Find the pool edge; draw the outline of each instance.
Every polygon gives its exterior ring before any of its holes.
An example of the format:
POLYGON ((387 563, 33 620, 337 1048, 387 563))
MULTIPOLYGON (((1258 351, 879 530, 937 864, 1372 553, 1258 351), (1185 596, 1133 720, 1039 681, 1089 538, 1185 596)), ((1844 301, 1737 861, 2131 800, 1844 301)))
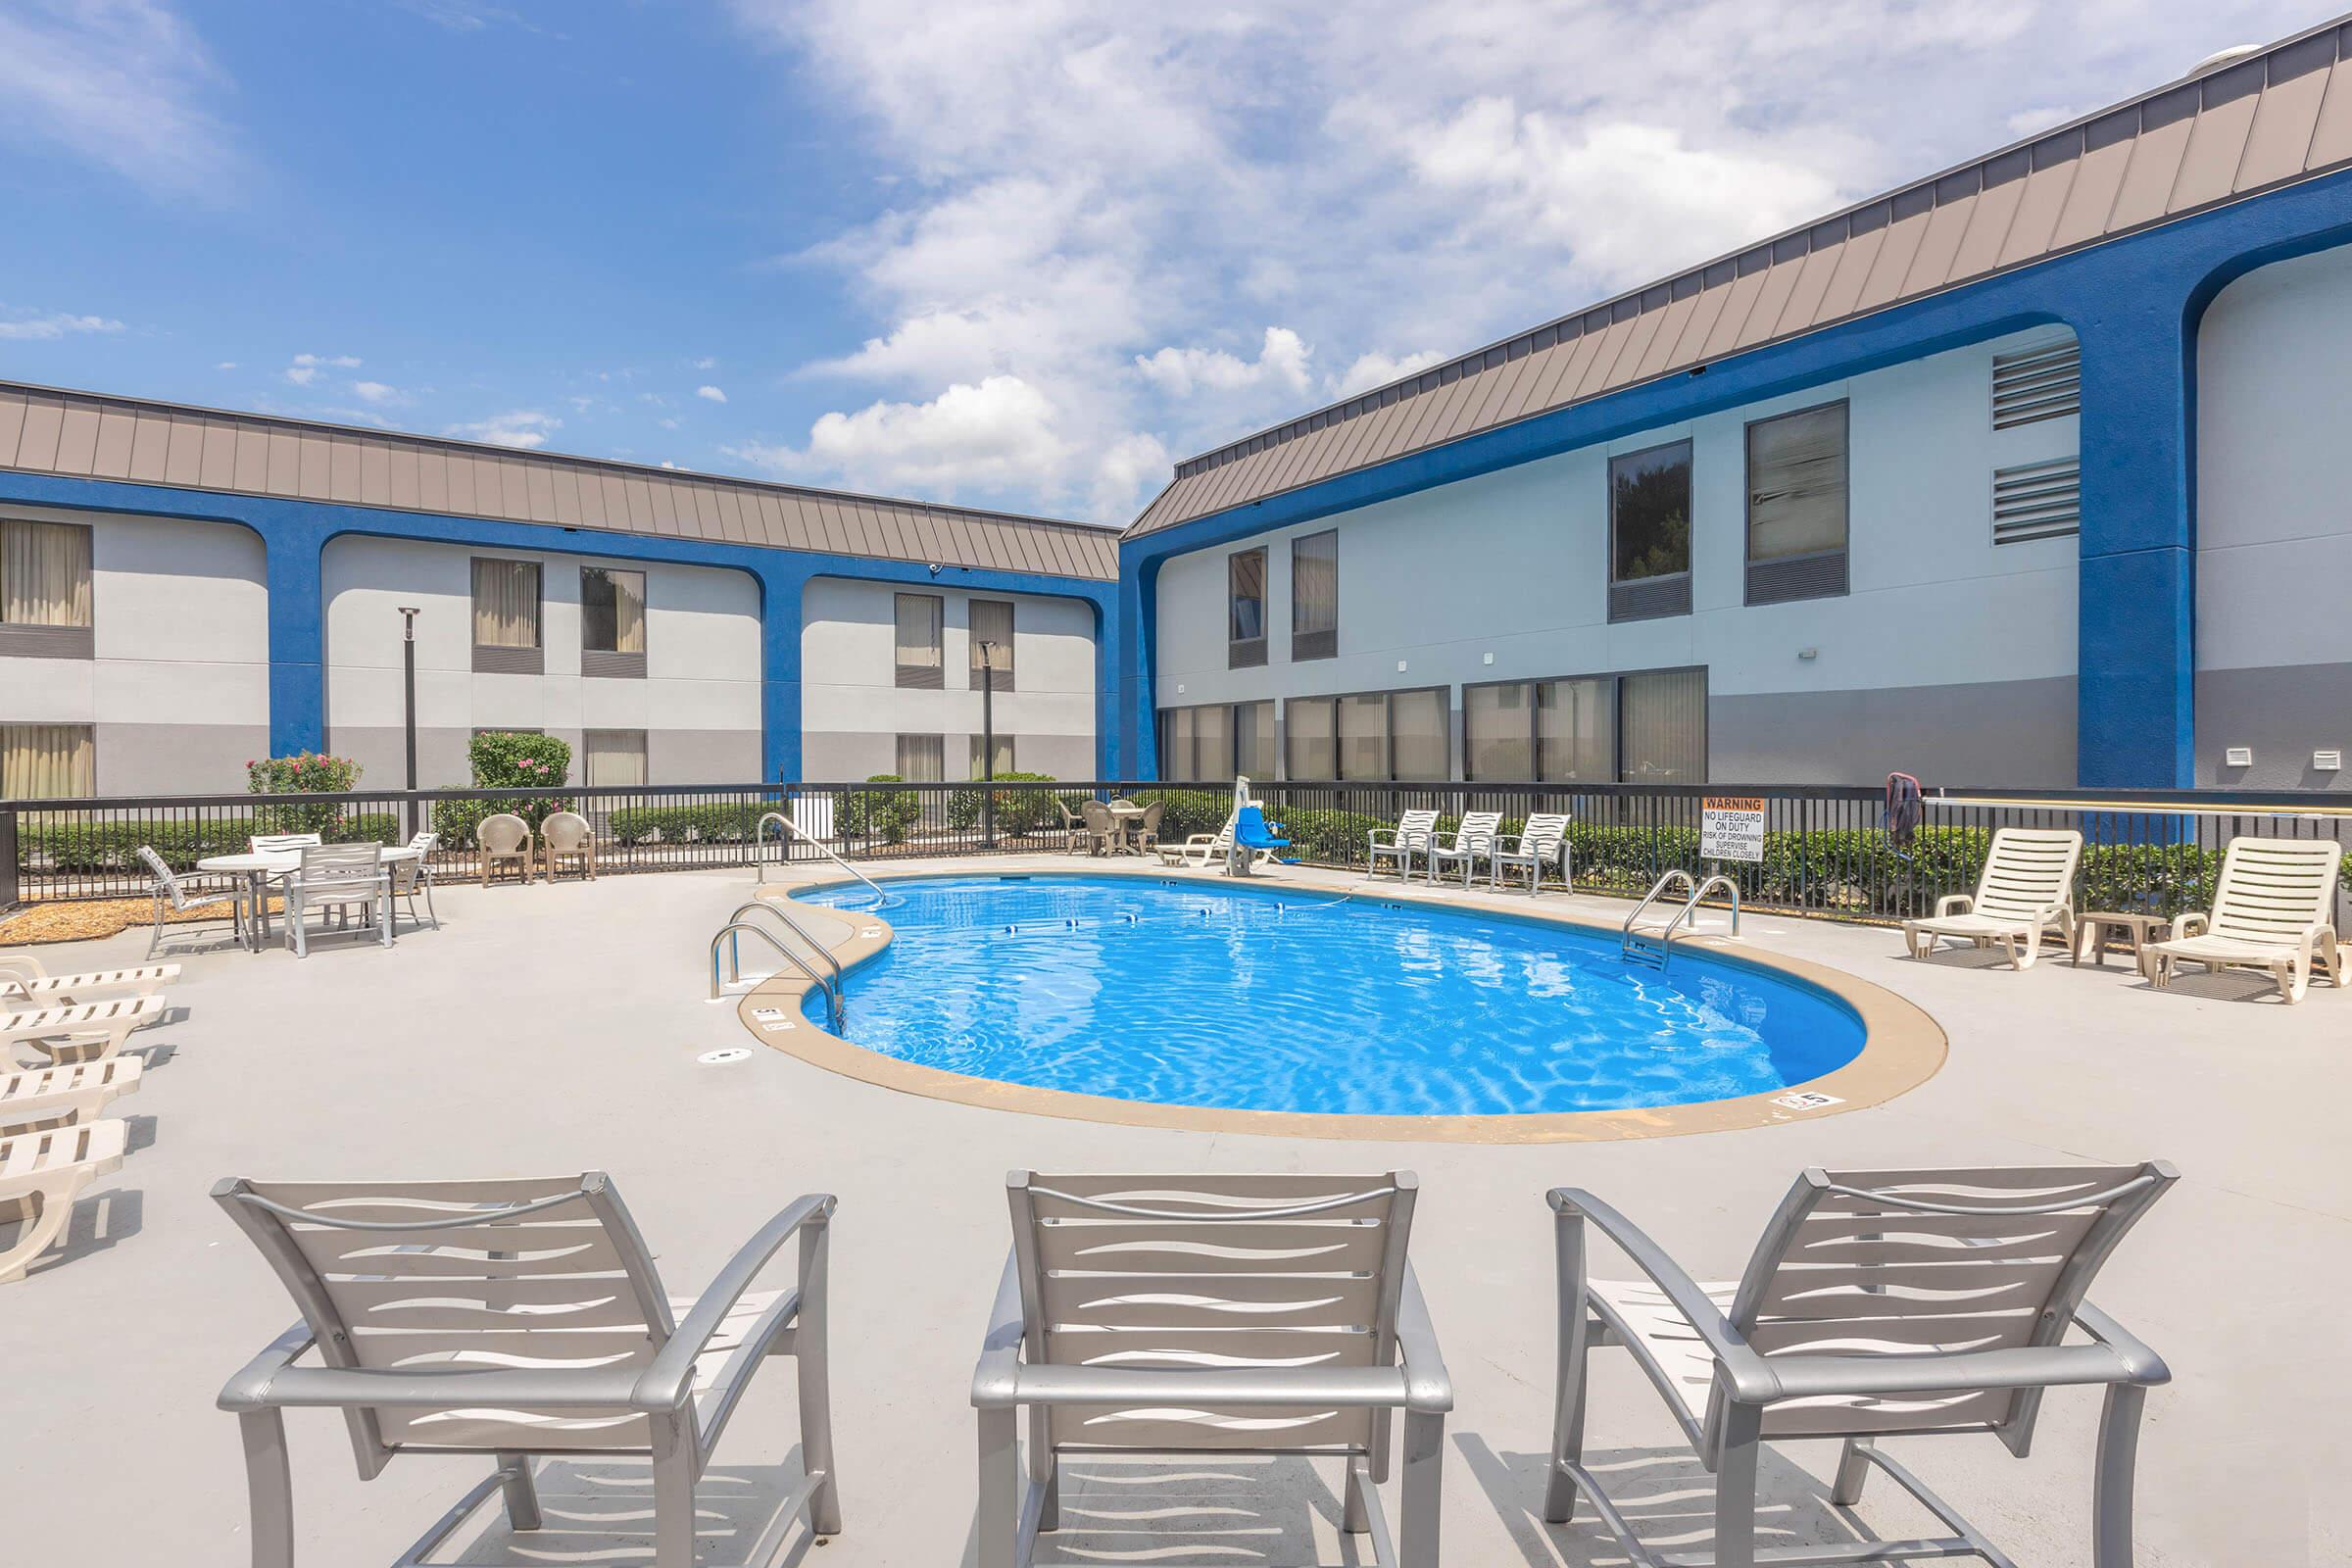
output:
MULTIPOLYGON (((972 1106, 1111 1125, 1325 1140, 1501 1145, 1606 1142, 1742 1130, 1813 1120, 1883 1104, 1929 1081, 1943 1065, 1949 1045, 1941 1026, 1919 1005, 1883 987, 1828 965, 1701 934, 1678 938, 1717 959, 1769 970, 1827 993, 1856 1013, 1864 1028, 1864 1047, 1851 1060, 1818 1077, 1766 1093, 1680 1105, 1583 1111, 1468 1115, 1391 1115, 1262 1110, 1160 1104, 973 1077, 882 1055, 807 1021, 801 1004, 812 984, 799 975, 774 975, 738 999, 738 1018, 761 1044, 828 1071, 884 1089, 972 1106), (1800 1091, 1834 1097, 1838 1103, 1815 1109, 1791 1108, 1772 1102, 1800 1091), (758 1007, 781 1007, 787 1015, 782 1028, 766 1028, 753 1015, 758 1007)), ((879 914, 855 914, 850 938, 831 951, 846 973, 886 951, 896 933, 879 914)), ((1611 936, 1615 928, 1570 912, 1538 907, 1496 909, 1488 905, 1447 901, 1436 906, 1611 936)), ((1165 866, 1096 867, 1004 873, 1194 880, 1165 866)), ((858 884, 854 876, 830 876, 761 889, 760 898, 789 899, 799 894, 858 884)), ((883 876, 883 883, 1000 873, 969 867, 883 876)))

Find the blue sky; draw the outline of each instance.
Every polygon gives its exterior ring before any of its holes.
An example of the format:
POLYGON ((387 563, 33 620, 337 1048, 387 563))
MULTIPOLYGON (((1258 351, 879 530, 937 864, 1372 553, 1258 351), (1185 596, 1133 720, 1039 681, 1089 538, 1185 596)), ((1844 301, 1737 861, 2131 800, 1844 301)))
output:
POLYGON ((1848 0, 1493 0, 1144 6, 1054 0, 744 0, 479 4, 472 0, 0 0, 0 376, 1123 523, 1164 483, 1172 461, 2174 76, 2213 49, 2285 35, 2328 13, 2277 0, 1916 5, 1848 0))

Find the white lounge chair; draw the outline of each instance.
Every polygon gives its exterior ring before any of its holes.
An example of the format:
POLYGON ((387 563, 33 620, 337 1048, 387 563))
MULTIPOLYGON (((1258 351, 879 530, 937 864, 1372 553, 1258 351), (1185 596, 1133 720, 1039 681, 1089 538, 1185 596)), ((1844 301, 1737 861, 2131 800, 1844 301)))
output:
POLYGON ((2285 1002, 2295 1004, 2306 995, 2316 957, 2339 991, 2347 984, 2347 955, 2342 951, 2331 918, 2344 854, 2334 840, 2291 840, 2244 837, 2228 845, 2212 912, 2181 915, 2171 940, 2148 946, 2154 986, 2170 985, 2175 964, 2184 960, 2204 965, 2209 971, 2230 966, 2257 966, 2271 971, 2285 1002))
POLYGON ((140 1087, 142 1064, 136 1057, 121 1057, 0 1075, 0 1138, 91 1121, 108 1104, 121 1096, 135 1092, 140 1087))
POLYGON ((26 1008, 65 1005, 127 994, 133 998, 152 995, 181 974, 181 967, 175 963, 155 964, 65 974, 50 974, 38 958, 29 954, 0 954, 0 1007, 26 1008))
POLYGON ((1447 865, 1460 863, 1464 888, 1469 886, 1475 864, 1492 854, 1496 846, 1501 815, 1500 811, 1474 811, 1464 813, 1456 830, 1445 843, 1433 836, 1429 852, 1430 881, 1437 882, 1447 865))
POLYGON ((1555 869, 1563 891, 1572 891, 1570 853, 1567 835, 1570 818, 1567 813, 1538 813, 1528 816, 1519 835, 1498 836, 1490 855, 1491 886, 1501 887, 1506 869, 1526 868, 1531 896, 1540 891, 1545 866, 1555 869))
POLYGON ((15 1242, 0 1252, 0 1284, 20 1280, 63 1231, 77 1197, 93 1181, 120 1168, 125 1150, 126 1125, 119 1119, 103 1120, 0 1139, 0 1218, 16 1215, 22 1220, 15 1242))
POLYGON ((1433 808, 1408 810, 1402 813, 1395 830, 1371 830, 1368 834, 1368 858, 1367 876, 1379 874, 1384 858, 1395 862, 1400 877, 1409 880, 1413 858, 1416 854, 1425 856, 1433 846, 1438 811, 1433 808))
POLYGON ((2167 1163, 2137 1165, 1802 1174, 1783 1200, 1739 1280, 1699 1284, 1627 1218, 1582 1190, 1551 1191, 1559 1287, 1554 1431, 1544 1504, 1546 1521, 1567 1522, 1582 1489, 1605 1527, 1639 1563, 1729 1568, 1844 1564, 1955 1556, 2010 1562, 1878 1443, 1987 1432, 2020 1457, 2030 1449, 2044 1390, 2072 1385, 2103 1386, 2089 1560, 2097 1568, 2130 1568, 2134 1452, 2146 1390, 2170 1380, 2164 1361, 2083 1298, 2093 1278, 2123 1236, 2179 1176, 2167 1163), (1588 1354, 1594 1347, 1623 1347, 1657 1390, 1713 1481, 1713 1553, 1656 1556, 1640 1544, 1583 1456, 1588 1354), (1870 1466, 1881 1468, 1952 1533, 1942 1540, 1878 1541, 1857 1521, 1864 1544, 1758 1547, 1759 1452, 1767 1441, 1839 1441, 1831 1502, 1842 1509, 1858 1505, 1870 1466), (1587 1227, 1599 1232, 1646 1277, 1629 1282, 1589 1278, 1587 1227))
POLYGON ((118 1054, 131 1031, 162 1020, 168 1010, 168 998, 160 995, 16 1011, 0 1015, 0 1046, 28 1048, 57 1065, 109 1059, 118 1054))
MULTIPOLYGON (((1160 844, 1156 850, 1163 864, 1197 869, 1222 867, 1226 862, 1236 828, 1236 816, 1230 816, 1214 834, 1192 834, 1180 845, 1160 844)), ((1251 857, 1252 865, 1270 864, 1275 858, 1272 849, 1259 849, 1251 857)))
POLYGON ((1994 833, 1975 895, 1948 895, 1938 901, 1935 918, 1907 920, 1903 927, 1908 950, 1915 959, 1930 956, 1939 938, 1966 940, 1982 950, 1996 941, 2003 945, 2013 968, 2030 967, 2036 958, 2043 932, 2056 930, 2072 953, 2074 944, 2073 885, 2082 847, 2082 836, 2077 831, 2003 827, 1994 833))
MULTIPOLYGON (((1014 1235, 971 1388, 978 1420, 980 1495, 975 1528, 977 1568, 1027 1568, 1039 1535, 1061 1528, 1059 1468, 1065 1454, 1230 1454, 1237 1451, 1331 1456, 1345 1466, 1343 1529, 1370 1533, 1368 1555, 1384 1568, 1437 1568, 1445 1419, 1453 1391, 1406 1255, 1417 1183, 1412 1175, 1049 1176, 1017 1171, 1006 1182, 1014 1235), (1403 1413, 1400 1535, 1393 1546, 1376 1487, 1389 1472, 1392 1419, 1403 1413), (1019 1429, 1027 1416, 1026 1465, 1019 1429)), ((1119 1555, 1150 1560, 1125 1538, 1119 1555)))
MULTIPOLYGON (((696 1485, 751 1379, 779 1355, 797 1362, 804 1481, 776 1512, 777 1529, 805 1510, 810 1533, 824 1539, 842 1530, 829 1419, 827 1279, 831 1195, 803 1196, 767 1222, 691 1302, 670 1299, 640 1234, 604 1172, 548 1178, 423 1182, 220 1182, 212 1196, 264 1253, 303 1316, 224 1386, 218 1403, 240 1418, 251 1510, 251 1561, 259 1568, 291 1568, 295 1534, 283 1411, 307 1406, 342 1410, 363 1481, 405 1454, 484 1456, 496 1466, 400 1560, 422 1563, 491 1496, 502 1494, 519 1556, 538 1555, 529 1539, 543 1524, 532 1469, 535 1455, 649 1457, 654 1568, 690 1568, 696 1559, 696 1485), (750 1289, 779 1252, 798 1240, 797 1287, 768 1293, 750 1289)), ((568 1538, 556 1533, 547 1547, 562 1556, 568 1538)))

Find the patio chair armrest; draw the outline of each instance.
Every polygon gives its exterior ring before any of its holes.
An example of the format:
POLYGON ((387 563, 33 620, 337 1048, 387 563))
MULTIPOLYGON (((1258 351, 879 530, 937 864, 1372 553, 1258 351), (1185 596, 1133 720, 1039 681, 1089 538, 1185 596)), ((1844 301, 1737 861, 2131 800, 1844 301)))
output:
POLYGON ((217 1401, 219 1409, 240 1411, 266 1407, 270 1402, 269 1394, 274 1378, 315 1345, 315 1336, 307 1322, 298 1320, 224 1384, 217 1401))
POLYGON ((2174 939, 2183 939, 2205 933, 2209 923, 2209 916, 2202 912, 2192 911, 2181 914, 2175 922, 2173 934, 2174 939))
MULTIPOLYGON (((1705 1345, 1733 1397, 1744 1404, 1765 1404, 1784 1396, 1776 1370, 1783 1361, 1770 1362, 1739 1339, 1728 1320, 1685 1270, 1629 1219, 1583 1189, 1553 1189, 1546 1197, 1556 1214, 1592 1222, 1668 1298, 1705 1345)), ((1576 1309, 1584 1310, 1587 1302, 1580 1300, 1576 1309)))
MULTIPOLYGON (((638 1378, 628 1401, 632 1407, 650 1412, 678 1410, 688 1399, 693 1385, 695 1362, 727 1320, 741 1298, 785 1242, 808 1226, 827 1224, 839 1200, 831 1194, 810 1194, 795 1200, 759 1231, 712 1279, 689 1313, 638 1378)), ((786 1309, 771 1312, 763 1322, 770 1335, 791 1322, 806 1303, 795 1291, 786 1309)))
POLYGON ((1414 1269, 1406 1262, 1396 1324, 1397 1350, 1404 1375, 1407 1407, 1418 1412, 1450 1412, 1454 1402, 1453 1390, 1414 1269))
POLYGON ((999 1408, 1019 1404, 1020 1353, 1025 1326, 1014 1254, 1008 1252, 973 1377, 971 1403, 978 1408, 999 1408))
POLYGON ((2150 1381, 2132 1358, 2116 1348, 2100 1342, 1951 1353, 1893 1354, 1874 1356, 1797 1355, 1775 1357, 1770 1364, 1782 1387, 1778 1398, 1830 1397, 1893 1397, 1911 1395, 2017 1390, 2084 1385, 2140 1384, 2150 1381))
POLYGON ((2170 1369, 2160 1355, 2102 1310, 2086 1300, 2079 1304, 2074 1315, 2075 1323, 2094 1340, 2117 1353, 2131 1372, 2130 1381, 2146 1386, 2163 1385, 2171 1380, 2170 1369))
POLYGON ((613 1410, 629 1408, 636 1376, 627 1369, 468 1367, 440 1370, 292 1366, 291 1361, 311 1346, 307 1324, 283 1336, 225 1385, 217 1402, 220 1408, 239 1413, 267 1408, 348 1408, 356 1406, 419 1409, 487 1407, 613 1410))
POLYGON ((1974 906, 1974 896, 1966 894, 1951 894, 1939 898, 1936 906, 1935 917, 1941 918, 1958 913, 1970 912, 1974 906))

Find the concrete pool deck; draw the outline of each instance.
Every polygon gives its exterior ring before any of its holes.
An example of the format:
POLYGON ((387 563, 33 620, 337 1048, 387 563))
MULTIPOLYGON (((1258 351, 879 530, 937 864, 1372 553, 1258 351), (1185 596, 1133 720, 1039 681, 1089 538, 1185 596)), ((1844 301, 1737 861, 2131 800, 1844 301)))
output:
MULTIPOLYGON (((2157 994, 2127 966, 1986 968, 1976 955, 1913 963, 1896 931, 1749 914, 1750 945, 1850 972, 1923 1006, 1950 1038, 1942 1070, 1881 1106, 1777 1126, 1627 1142, 1520 1146, 1342 1142, 1090 1124, 897 1094, 772 1052, 710 1067, 698 1054, 750 1042, 733 1004, 707 1004, 709 938, 754 884, 742 869, 437 892, 445 929, 405 934, 395 949, 321 941, 309 959, 222 951, 186 958, 172 1021, 131 1038, 150 1065, 143 1091, 122 1102, 134 1152, 77 1206, 67 1247, 0 1297, 10 1342, 10 1446, 0 1470, 0 1561, 242 1564, 247 1511, 235 1423, 212 1407, 220 1383, 295 1316, 269 1270, 205 1195, 223 1175, 432 1177, 609 1169, 678 1293, 692 1293, 764 1218, 806 1190, 841 1196, 833 1257, 836 1429, 847 1529, 814 1563, 955 1566, 968 1555, 973 1491, 972 1361, 1007 1242, 1004 1170, 1414 1169, 1423 1183, 1413 1251, 1458 1391, 1446 1452, 1445 1562, 1501 1568, 1622 1561, 1589 1514, 1564 1529, 1537 1519, 1552 1380, 1549 1187, 1582 1185, 1614 1201, 1701 1278, 1735 1272, 1798 1168, 2172 1159, 2184 1178, 2115 1256, 2092 1296, 2171 1361, 2177 1381, 2152 1396, 2140 1452, 2141 1565, 2341 1563, 2352 1546, 2340 1510, 2352 1352, 2340 1321, 2352 1281, 2352 1167, 2340 1129, 2352 1080, 2352 997, 2323 986, 2287 1008, 2263 977, 2188 978, 2157 994)), ((1360 1543, 1340 1535, 1330 1471, 1247 1461, 1082 1467, 1043 1562, 1271 1563, 1362 1561, 1360 1543)), ((2094 1392, 2054 1393, 2032 1459, 2017 1462, 1985 1436, 1889 1444, 2024 1564, 2085 1564, 2094 1392)), ((388 1562, 484 1471, 474 1460, 407 1458, 363 1486, 336 1417, 290 1417, 300 1560, 336 1565, 388 1562)), ((1655 1544, 1704 1544, 1705 1487, 1654 1395, 1621 1357, 1596 1359, 1589 1454, 1626 1475, 1655 1544)), ((459 1535, 467 1561, 627 1561, 606 1549, 645 1542, 638 1470, 567 1465, 546 1483, 552 1530, 518 1543, 492 1516, 459 1535)), ((757 1381, 705 1487, 706 1552, 727 1561, 795 1459, 789 1367, 757 1381)), ((1822 1479, 1835 1449, 1804 1444, 1767 1460, 1764 1517, 1790 1539, 1839 1539, 1822 1479)), ((135 960, 145 933, 38 951, 52 969, 135 960)), ((1861 1516, 1884 1535, 1916 1533, 1928 1522, 1890 1488, 1873 1488, 1861 1516)), ((1544 904, 1622 919, 1623 903, 1544 895, 1544 904)), ((1031 871, 1085 862, 1031 854, 1006 862, 1031 871)))

